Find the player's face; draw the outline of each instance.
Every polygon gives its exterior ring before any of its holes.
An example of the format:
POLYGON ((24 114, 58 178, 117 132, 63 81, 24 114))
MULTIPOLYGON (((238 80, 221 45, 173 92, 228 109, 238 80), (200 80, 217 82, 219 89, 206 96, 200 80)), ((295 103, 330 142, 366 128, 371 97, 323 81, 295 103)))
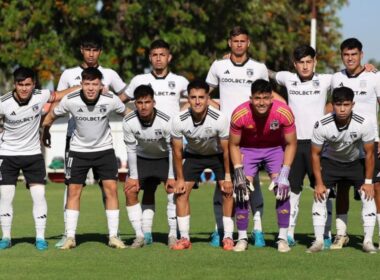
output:
POLYGON ((294 66, 297 73, 303 81, 304 80, 308 80, 312 78, 314 72, 314 68, 316 63, 316 59, 311 57, 312 56, 306 56, 297 61, 294 62, 294 66))
POLYGON ((251 102, 253 106, 254 113, 257 115, 266 115, 270 109, 270 108, 272 104, 272 94, 269 92, 262 92, 264 93, 259 92, 261 93, 256 93, 251 96, 251 102))
POLYGON ((197 114, 201 114, 205 112, 207 109, 209 98, 209 96, 207 92, 203 89, 191 89, 188 95, 188 100, 192 111, 197 114))
POLYGON ((97 66, 98 64, 98 60, 101 53, 101 49, 89 47, 82 47, 81 50, 81 52, 83 56, 83 60, 85 64, 89 67, 97 66))
POLYGON ((171 60, 172 57, 168 50, 164 48, 158 48, 151 50, 149 57, 151 63, 154 70, 159 70, 157 71, 166 70, 168 67, 168 65, 171 60))
POLYGON ((228 42, 231 52, 234 56, 240 57, 246 54, 248 50, 250 43, 250 41, 247 35, 241 34, 240 34, 229 39, 228 42))
POLYGON ((82 90, 85 96, 88 101, 95 101, 102 90, 103 86, 101 81, 100 79, 97 79, 93 80, 84 80, 81 82, 82 86, 82 90))
POLYGON ((350 49, 344 48, 341 55, 342 59, 342 61, 348 71, 352 73, 355 73, 356 70, 360 69, 361 65, 361 61, 363 57, 363 52, 356 48, 354 49, 350 49))
POLYGON ((153 114, 155 102, 153 98, 152 97, 148 95, 149 96, 146 96, 139 98, 135 101, 135 105, 139 115, 142 118, 148 118, 153 114))
POLYGON ((341 121, 345 121, 348 120, 351 114, 354 104, 354 102, 350 101, 341 101, 343 102, 339 102, 333 103, 333 109, 335 113, 337 120, 341 121))
POLYGON ((29 100, 30 97, 34 88, 35 88, 35 84, 32 79, 33 78, 28 78, 26 79, 21 81, 15 82, 15 91, 19 100, 21 102, 29 100))

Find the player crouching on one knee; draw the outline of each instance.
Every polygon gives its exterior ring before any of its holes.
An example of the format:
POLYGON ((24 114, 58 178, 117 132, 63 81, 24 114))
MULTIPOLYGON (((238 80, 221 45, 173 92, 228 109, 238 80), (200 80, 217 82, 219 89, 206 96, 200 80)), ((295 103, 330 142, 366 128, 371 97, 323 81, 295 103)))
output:
POLYGON ((345 87, 334 88, 332 95, 333 112, 325 116, 316 123, 313 131, 312 142, 312 164, 316 182, 314 193, 314 202, 312 207, 314 232, 316 239, 307 251, 309 253, 319 252, 323 250, 323 234, 327 216, 326 203, 329 194, 330 188, 342 182, 346 182, 359 189, 362 203, 362 215, 364 234, 363 251, 369 253, 376 253, 376 249, 372 243, 373 233, 376 221, 376 207, 374 199, 374 187, 372 181, 374 169, 374 152, 375 126, 365 118, 352 111, 354 107, 354 93, 352 89, 345 87))
POLYGON ((170 247, 174 245, 177 240, 177 228, 173 188, 175 182, 172 161, 172 153, 170 141, 170 117, 161 111, 156 109, 153 88, 147 85, 140 85, 134 91, 134 95, 136 110, 125 117, 123 123, 124 140, 127 146, 128 160, 130 175, 125 184, 126 206, 129 219, 135 231, 136 237, 130 248, 140 248, 153 242, 152 233, 152 228, 155 209, 155 192, 161 181, 164 181, 167 192, 173 195, 168 195, 167 214, 169 228, 168 245, 170 247), (138 194, 140 189, 144 190, 141 206, 138 200, 138 194))
POLYGON ((227 118, 219 111, 208 105, 209 99, 209 87, 207 83, 200 80, 192 81, 188 86, 188 101, 190 105, 189 109, 181 113, 173 119, 171 135, 172 135, 173 159, 176 175, 176 180, 174 190, 176 196, 177 218, 178 225, 181 237, 172 248, 175 250, 191 249, 191 244, 189 235, 190 223, 190 212, 189 197, 195 182, 206 167, 214 171, 218 182, 223 194, 223 218, 224 230, 223 249, 232 251, 233 247, 232 233, 233 235, 233 226, 232 213, 233 209, 232 186, 229 163, 228 140, 229 135, 227 118), (184 151, 183 149, 183 137, 188 141, 184 151))

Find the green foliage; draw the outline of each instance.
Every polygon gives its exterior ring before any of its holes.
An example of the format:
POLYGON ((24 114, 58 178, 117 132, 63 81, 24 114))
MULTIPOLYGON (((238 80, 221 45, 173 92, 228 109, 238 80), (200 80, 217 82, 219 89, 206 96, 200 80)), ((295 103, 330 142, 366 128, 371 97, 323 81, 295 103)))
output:
MULTIPOLYGON (((235 25, 242 25, 250 31, 252 42, 249 53, 256 59, 264 62, 273 70, 289 69, 291 53, 295 46, 309 42, 311 1, 295 0, 262 1, 212 0, 208 1, 194 0, 158 0, 154 1, 142 0, 105 0, 101 1, 79 0, 34 1, 0 0, 0 67, 8 78, 14 66, 21 65, 32 67, 39 72, 40 78, 43 82, 54 78, 56 83, 64 67, 71 67, 77 64, 80 57, 78 38, 89 31, 95 30, 104 36, 105 45, 101 60, 102 65, 113 68, 127 81, 148 67, 147 50, 152 40, 162 37, 171 44, 174 58, 171 69, 190 78, 205 76, 212 61, 228 51, 227 42, 229 30, 235 25)), ((341 38, 338 29, 340 23, 336 13, 348 0, 318 0, 318 33, 317 46, 319 57, 318 71, 323 71, 329 68, 336 69, 339 63, 337 47, 341 38)))

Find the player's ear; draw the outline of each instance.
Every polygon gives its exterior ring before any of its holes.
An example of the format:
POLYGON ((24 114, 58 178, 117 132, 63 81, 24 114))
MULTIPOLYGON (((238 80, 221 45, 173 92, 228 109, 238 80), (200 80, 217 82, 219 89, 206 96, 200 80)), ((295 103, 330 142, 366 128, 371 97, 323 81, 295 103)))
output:
POLYGON ((172 54, 169 53, 168 58, 168 63, 170 63, 172 59, 172 54))
POLYGON ((248 42, 248 48, 250 45, 250 39, 248 39, 247 44, 248 42))
POLYGON ((228 45, 231 49, 231 39, 228 39, 228 45))
POLYGON ((360 59, 362 60, 364 56, 364 54, 362 50, 360 53, 360 59))

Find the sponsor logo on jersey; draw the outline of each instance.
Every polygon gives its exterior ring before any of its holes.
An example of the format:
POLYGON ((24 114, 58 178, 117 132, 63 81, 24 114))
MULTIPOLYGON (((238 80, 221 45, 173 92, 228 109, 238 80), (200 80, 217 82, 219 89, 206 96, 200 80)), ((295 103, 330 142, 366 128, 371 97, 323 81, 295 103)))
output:
POLYGON ((206 127, 205 130, 205 134, 212 135, 212 127, 206 127))
POLYGON ((8 124, 21 124, 27 122, 33 121, 35 119, 39 117, 39 114, 37 114, 37 115, 29 117, 23 118, 24 119, 14 120, 7 119, 4 121, 8 124))
POLYGON ((275 130, 279 129, 279 121, 277 120, 273 120, 270 124, 270 130, 275 130))
POLYGON ((162 130, 160 129, 155 129, 154 131, 156 136, 162 136, 162 130))
POLYGON ((221 82, 226 83, 231 83, 235 84, 233 83, 242 84, 246 84, 248 85, 252 83, 252 81, 250 80, 234 78, 223 78, 222 77, 221 82))
POLYGON ((79 121, 99 121, 103 118, 99 116, 94 117, 90 116, 91 117, 87 116, 75 116, 75 119, 79 121))
POLYGON ((314 126, 314 127, 316 130, 319 126, 319 121, 317 121, 314 126))
POLYGON ((320 91, 318 90, 313 91, 313 90, 308 91, 304 90, 305 91, 295 90, 290 90, 289 89, 288 94, 293 95, 319 95, 320 93, 320 91))
POLYGON ((360 88, 366 88, 367 84, 367 81, 365 80, 360 80, 359 84, 360 88))
POLYGON ((39 108, 39 106, 37 104, 32 107, 33 112, 37 112, 39 108))
POLYGON ((230 74, 229 70, 228 69, 223 73, 226 74, 230 74))
POLYGON ((254 75, 254 72, 252 68, 248 68, 246 71, 247 76, 250 78, 254 75))
POLYGON ((168 85, 170 89, 174 89, 175 87, 175 81, 170 81, 169 80, 168 85))
POLYGON ((365 91, 354 91, 355 95, 365 95, 368 93, 365 91))
POLYGON ((162 91, 155 92, 155 95, 158 96, 171 96, 176 94, 175 92, 163 91, 162 91))
POLYGON ((320 84, 319 80, 313 80, 312 82, 313 86, 317 88, 318 86, 319 88, 320 84))

